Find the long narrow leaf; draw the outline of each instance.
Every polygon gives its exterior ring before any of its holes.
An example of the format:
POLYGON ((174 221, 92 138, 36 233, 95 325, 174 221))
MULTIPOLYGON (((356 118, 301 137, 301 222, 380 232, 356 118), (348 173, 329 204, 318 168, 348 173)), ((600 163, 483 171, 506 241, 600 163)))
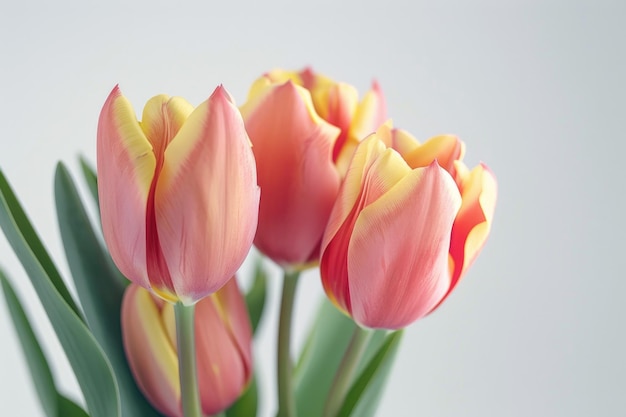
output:
POLYGON ((40 401, 45 413, 49 417, 57 417, 57 410, 60 408, 57 400, 57 391, 50 368, 39 343, 34 333, 29 321, 17 296, 2 270, 0 268, 0 281, 8 308, 30 372, 31 378, 40 401))
POLYGON ((67 259, 86 318, 90 328, 111 362, 120 388, 122 411, 122 416, 133 417, 137 416, 146 417, 158 415, 156 411, 152 408, 138 389, 127 363, 123 346, 120 317, 122 298, 126 286, 120 273, 113 263, 108 253, 103 248, 93 229, 71 176, 63 164, 58 163, 55 175, 55 198, 59 225, 67 259))
POLYGON ((64 396, 59 395, 58 401, 60 406, 59 411, 58 417, 89 417, 89 415, 78 405, 71 400, 64 396))
MULTIPOLYGON (((55 331, 73 369, 84 396, 87 407, 92 417, 114 417, 120 415, 120 402, 117 384, 110 365, 102 350, 77 312, 77 307, 61 294, 50 275, 50 271, 57 271, 44 249, 3 175, 0 171, 0 226, 26 271, 55 331)), ((57 272, 56 278, 63 282, 57 272)))
POLYGON ((267 273, 263 266, 262 260, 260 259, 256 262, 253 285, 247 293, 245 299, 253 331, 255 334, 260 321, 263 315, 265 305, 267 289, 267 273))
POLYGON ((385 341, 357 379, 353 384, 338 414, 338 417, 370 417, 374 415, 387 378, 396 355, 399 344, 404 331, 400 330, 388 335, 385 341))
POLYGON ((83 156, 80 156, 79 160, 84 178, 87 184, 89 190, 95 202, 97 207, 99 208, 99 201, 97 181, 97 175, 95 171, 92 167, 83 156))
POLYGON ((82 314, 66 287, 56 267, 20 205, 18 200, 6 179, 2 171, 0 169, 0 192, 5 203, 6 210, 10 213, 12 221, 22 237, 28 248, 36 259, 61 297, 80 319, 83 320, 82 314))

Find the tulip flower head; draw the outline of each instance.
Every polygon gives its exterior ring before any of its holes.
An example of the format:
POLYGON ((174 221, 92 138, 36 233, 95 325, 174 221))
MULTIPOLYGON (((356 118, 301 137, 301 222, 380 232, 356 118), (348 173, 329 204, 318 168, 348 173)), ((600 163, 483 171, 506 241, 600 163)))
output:
POLYGON ((325 121, 316 113, 309 92, 290 81, 280 84, 273 84, 267 80, 263 85, 257 84, 250 93, 248 100, 241 108, 247 131, 253 144, 253 150, 256 160, 259 184, 262 190, 259 211, 259 222, 254 244, 260 251, 285 268, 300 269, 318 260, 321 238, 339 188, 340 178, 332 159, 332 147, 340 129, 325 121))
POLYGON ((247 255, 256 230, 259 198, 254 158, 241 116, 227 91, 220 85, 209 99, 195 108, 181 98, 160 95, 149 100, 144 109, 141 122, 137 120, 131 105, 115 86, 101 112, 98 128, 97 160, 99 197, 104 238, 117 266, 127 278, 167 300, 191 304, 216 291, 232 277, 247 255))
POLYGON ((296 84, 305 88, 311 93, 313 104, 316 111, 323 119, 340 128, 340 132, 333 146, 332 156, 341 173, 345 173, 347 166, 358 143, 368 135, 376 131, 377 128, 387 120, 387 114, 385 98, 379 85, 375 80, 372 84, 371 88, 360 101, 357 89, 349 84, 335 81, 330 78, 315 72, 310 67, 297 72, 278 69, 266 73, 265 78, 275 83, 280 83, 290 80, 296 84))
POLYGON ((426 315, 439 305, 456 284, 466 261, 474 258, 487 235, 495 201, 495 181, 486 168, 472 178, 455 159, 462 155, 463 146, 458 139, 441 139, 422 145, 422 152, 417 152, 418 142, 412 147, 403 132, 382 128, 359 144, 350 164, 323 238, 320 270, 324 287, 331 301, 363 327, 394 329, 401 328, 426 315), (483 175, 479 186, 472 185, 479 175, 483 175), (447 169, 454 170, 456 178, 447 169), (443 166, 438 163, 441 156, 443 166))
MULTIPOLYGON (((196 316, 195 321, 197 370, 201 405, 204 415, 215 415, 230 406, 244 390, 252 377, 252 332, 244 300, 234 277, 217 292, 199 301, 196 305, 196 316)), ((161 413, 168 417, 183 417, 182 411, 177 350, 176 328, 173 305, 165 302, 139 286, 132 284, 126 290, 122 307, 122 329, 125 352, 134 377, 140 389, 152 405, 161 413)))

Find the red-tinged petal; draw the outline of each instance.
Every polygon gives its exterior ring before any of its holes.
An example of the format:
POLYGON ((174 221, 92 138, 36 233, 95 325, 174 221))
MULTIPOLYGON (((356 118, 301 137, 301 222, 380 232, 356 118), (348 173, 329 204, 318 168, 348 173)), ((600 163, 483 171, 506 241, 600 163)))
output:
POLYGON ((355 224, 362 209, 378 199, 395 185, 404 177, 411 173, 410 169, 398 154, 390 149, 385 149, 384 145, 373 135, 365 140, 359 147, 353 160, 347 177, 343 184, 336 203, 323 243, 322 258, 320 266, 323 286, 330 299, 342 310, 346 312, 351 312, 348 266, 348 256, 349 245, 355 224))
POLYGON ((320 116, 335 126, 340 128, 341 132, 334 144, 332 158, 336 161, 343 146, 348 137, 351 123, 357 108, 358 100, 358 92, 353 86, 343 83, 338 83, 329 88, 326 100, 327 105, 323 112, 317 105, 316 107, 320 116))
POLYGON ((461 278, 474 261, 485 243, 489 233, 497 199, 497 184, 493 174, 486 165, 481 164, 468 172, 462 163, 457 163, 458 171, 463 175, 460 179, 460 187, 462 198, 462 204, 455 221, 452 231, 450 250, 450 255, 453 261, 453 268, 451 273, 452 281, 450 292, 455 287, 461 278))
MULTIPOLYGON (((196 305, 196 338, 198 381, 203 412, 208 415, 213 415, 223 410, 235 401, 248 382, 250 374, 249 363, 244 360, 242 353, 233 336, 231 330, 223 319, 222 307, 218 302, 217 297, 213 295, 202 300, 196 305)), ((247 352, 251 349, 248 345, 247 352)))
POLYGON ((180 389, 177 353, 169 342, 169 338, 161 322, 160 313, 154 300, 149 292, 131 283, 124 296, 122 307, 122 331, 127 360, 139 387, 149 401, 155 408, 168 417, 182 417, 182 410, 180 406, 180 389))
POLYGON ((291 82, 280 85, 269 86, 260 94, 241 108, 256 158, 259 184, 262 190, 259 214, 259 224, 254 244, 266 255, 279 264, 288 265, 301 265, 316 259, 319 255, 319 244, 339 187, 339 177, 331 159, 331 147, 340 130, 323 120, 315 113, 309 93, 291 82))
POLYGON ((428 167, 415 170, 387 193, 362 211, 356 223, 348 252, 348 272, 353 319, 366 327, 393 329, 401 328, 424 316, 440 301, 448 289, 450 282, 448 274, 448 252, 452 223, 461 203, 458 191, 451 177, 435 163, 428 167))
POLYGON ((235 348, 239 351, 248 377, 252 375, 252 353, 251 349, 252 343, 252 329, 247 309, 244 298, 239 288, 236 278, 234 276, 228 283, 212 296, 216 299, 215 305, 218 307, 222 318, 230 334, 235 348))
POLYGON ((155 204, 157 227, 162 249, 172 280, 173 290, 184 303, 192 303, 217 290, 231 278, 242 263, 250 249, 256 228, 259 198, 254 158, 241 116, 225 89, 219 86, 209 99, 196 108, 165 151, 164 164, 156 186, 155 204))
POLYGON ((118 267, 127 278, 146 288, 150 287, 146 266, 146 207, 156 165, 156 161, 151 145, 141 129, 131 105, 126 98, 122 96, 119 88, 115 87, 105 103, 101 113, 98 126, 97 147, 98 188, 103 232, 104 237, 112 257, 118 267))

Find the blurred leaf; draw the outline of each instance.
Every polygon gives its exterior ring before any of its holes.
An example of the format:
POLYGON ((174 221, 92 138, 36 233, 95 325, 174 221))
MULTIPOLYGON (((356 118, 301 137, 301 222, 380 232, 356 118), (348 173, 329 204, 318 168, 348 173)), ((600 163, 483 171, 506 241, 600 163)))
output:
MULTIPOLYGON (((341 313, 326 299, 324 299, 316 317, 315 322, 310 332, 295 370, 294 381, 296 388, 296 402, 298 417, 318 417, 322 415, 325 402, 336 372, 349 343, 356 326, 352 320, 341 313)), ((371 336, 366 351, 358 369, 360 371, 377 350, 384 339, 386 332, 382 331, 376 331, 371 336)))
POLYGON ((55 196, 58 220, 67 259, 88 324, 112 364, 120 390, 122 409, 122 416, 158 416, 157 412, 152 408, 138 388, 134 380, 125 356, 122 338, 120 313, 122 300, 127 281, 115 266, 108 253, 103 248, 88 217, 71 176, 63 164, 58 163, 55 175, 55 196))
POLYGON ((97 184, 97 175, 95 169, 93 169, 89 162, 82 156, 80 156, 79 159, 80 164, 83 175, 88 187, 98 209, 99 211, 99 198, 97 184))
MULTIPOLYGON (((30 252, 30 257, 36 260, 58 293, 77 316, 81 320, 83 320, 82 314, 69 292, 49 255, 20 205, 18 200, 6 179, 2 171, 0 169, 0 196, 2 199, 2 208, 8 217, 7 222, 7 227, 14 228, 19 237, 23 242, 27 251, 30 252)), ((3 227, 8 239, 8 233, 3 225, 3 227)))
POLYGON ((225 415, 227 417, 256 417, 258 404, 258 389, 256 377, 256 374, 254 374, 250 383, 246 390, 234 404, 226 410, 225 415))
POLYGON ((245 296, 246 303, 251 322, 253 333, 256 333, 257 328, 263 314, 265 305, 267 289, 267 273, 263 266, 262 260, 260 259, 256 262, 254 280, 252 286, 245 296))
POLYGON ((58 399, 59 406, 59 410, 58 417, 89 417, 89 415, 78 405, 71 400, 64 396, 59 394, 58 399))
POLYGON ((338 417, 370 417, 374 416, 388 376, 395 358, 404 331, 400 330, 392 333, 387 336, 383 344, 353 384, 338 414, 338 417))
POLYGON ((8 308, 26 360, 34 386, 46 416, 51 417, 56 417, 59 406, 57 400, 57 391, 50 368, 22 306, 12 287, 1 269, 0 270, 0 281, 8 308))
POLYGON ((23 211, 3 174, 0 171, 0 226, 27 273, 74 371, 75 375, 84 395, 85 401, 92 417, 114 417, 120 415, 120 402, 117 384, 110 365, 104 353, 83 321, 69 294, 63 295, 60 289, 65 289, 60 276, 23 211))

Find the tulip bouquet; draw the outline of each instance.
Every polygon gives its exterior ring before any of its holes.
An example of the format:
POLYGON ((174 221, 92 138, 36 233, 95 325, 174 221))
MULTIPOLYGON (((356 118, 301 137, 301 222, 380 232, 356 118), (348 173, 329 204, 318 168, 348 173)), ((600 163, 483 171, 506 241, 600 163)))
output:
POLYGON ((80 405, 59 392, 38 340, 8 278, 0 272, 5 298, 25 355, 42 408, 47 417, 142 417, 257 416, 258 393, 252 350, 254 334, 264 310, 267 276, 265 259, 257 262, 249 290, 242 292, 235 278, 252 245, 284 271, 278 330, 277 359, 278 417, 373 416, 405 327, 435 310, 457 285, 481 249, 489 233, 496 200, 496 181, 483 163, 470 170, 463 163, 464 144, 454 135, 436 136, 422 143, 388 122, 383 94, 376 82, 360 101, 355 88, 307 70, 298 72, 273 70, 253 83, 247 100, 239 109, 224 87, 219 86, 206 101, 195 108, 182 98, 159 95, 147 101, 139 122, 129 101, 116 86, 103 105, 97 129, 97 171, 83 158, 81 165, 87 186, 99 208, 100 224, 93 225, 70 173, 61 162, 56 169, 54 187, 59 228, 78 299, 71 294, 4 175, 0 171, 0 225, 33 285, 73 369, 85 401, 80 405), (289 346, 294 296, 301 271, 318 266, 327 297, 296 361, 289 346))

